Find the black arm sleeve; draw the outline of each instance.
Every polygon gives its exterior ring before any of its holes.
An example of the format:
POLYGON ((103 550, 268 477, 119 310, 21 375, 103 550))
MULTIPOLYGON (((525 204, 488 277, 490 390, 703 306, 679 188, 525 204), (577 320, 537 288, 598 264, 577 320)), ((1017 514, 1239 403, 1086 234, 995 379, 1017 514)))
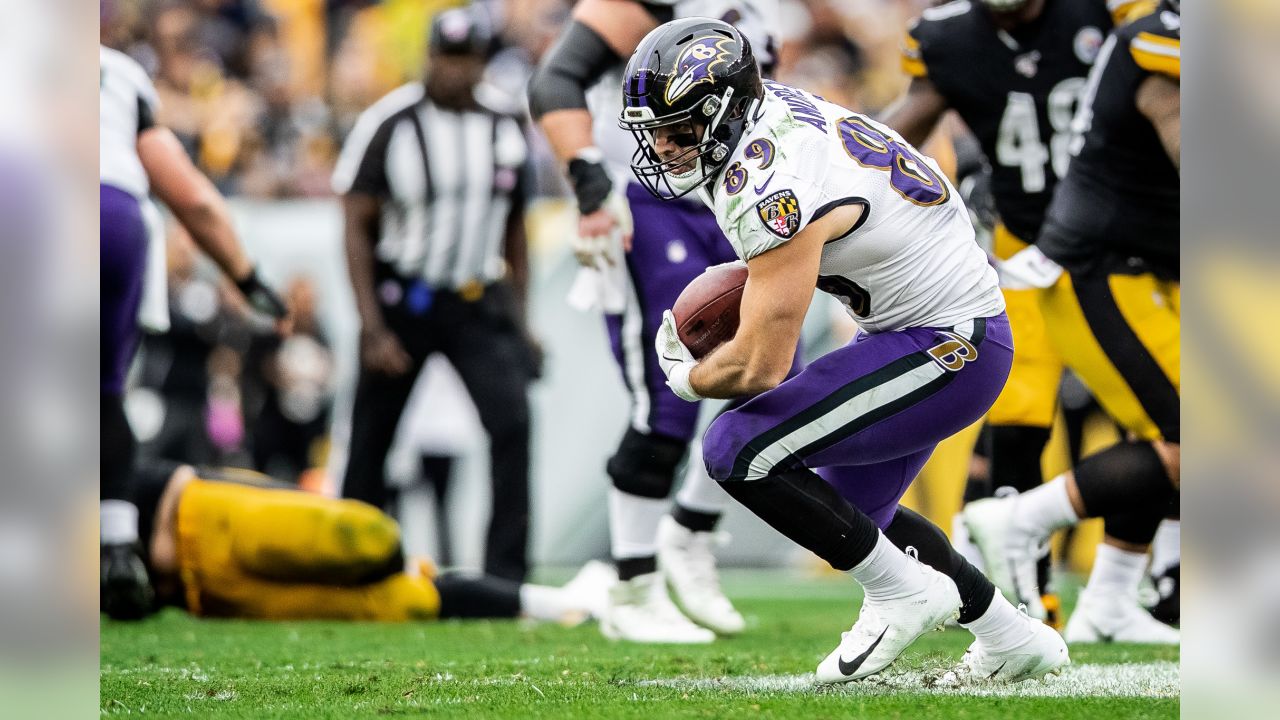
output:
POLYGON ((530 80, 528 93, 531 113, 536 120, 548 112, 565 109, 586 109, 585 91, 601 77, 609 68, 623 61, 598 33, 580 22, 572 21, 553 48, 548 52, 530 80))

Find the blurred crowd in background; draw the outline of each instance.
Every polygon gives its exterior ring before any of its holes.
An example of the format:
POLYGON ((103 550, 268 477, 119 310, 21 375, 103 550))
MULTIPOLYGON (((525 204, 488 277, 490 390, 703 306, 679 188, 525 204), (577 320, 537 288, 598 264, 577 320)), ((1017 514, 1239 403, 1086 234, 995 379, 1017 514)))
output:
MULTIPOLYGON (((229 195, 265 199, 328 196, 330 175, 340 144, 361 111, 394 87, 421 76, 429 18, 442 9, 463 4, 454 0, 103 0, 103 43, 130 54, 153 76, 161 101, 160 123, 174 129, 200 167, 229 195)), ((906 83, 899 65, 899 42, 907 21, 929 4, 928 0, 785 0, 779 34, 782 40, 776 77, 857 110, 876 111, 888 103, 906 83)), ((524 104, 524 81, 569 17, 571 0, 480 0, 502 31, 502 46, 491 61, 491 82, 511 103, 524 104)), ((560 172, 539 172, 541 194, 558 194, 560 172)), ((553 162, 541 142, 534 139, 540 171, 553 162)))
MULTIPOLYGON (((159 123, 172 129, 200 168, 231 198, 264 201, 331 197, 330 178, 339 149, 361 111, 392 89, 423 76, 429 20, 439 11, 468 3, 455 0, 102 0, 102 43, 128 53, 151 74, 160 97, 159 123)), ((283 340, 247 325, 234 292, 201 269, 190 241, 175 223, 167 231, 171 330, 146 338, 135 372, 129 410, 147 454, 192 462, 252 466, 286 480, 308 482, 308 472, 324 466, 336 384, 334 351, 317 313, 316 279, 298 273, 282 287, 296 314, 295 333, 283 340)), ((899 42, 907 22, 931 2, 927 0, 783 0, 776 77, 854 109, 875 113, 893 99, 908 80, 900 68, 899 42)), ((487 102, 526 117, 525 85, 531 72, 569 18, 572 0, 477 0, 502 32, 483 83, 487 102)), ((531 193, 542 199, 565 198, 567 187, 544 138, 530 124, 526 126, 535 181, 531 193)))

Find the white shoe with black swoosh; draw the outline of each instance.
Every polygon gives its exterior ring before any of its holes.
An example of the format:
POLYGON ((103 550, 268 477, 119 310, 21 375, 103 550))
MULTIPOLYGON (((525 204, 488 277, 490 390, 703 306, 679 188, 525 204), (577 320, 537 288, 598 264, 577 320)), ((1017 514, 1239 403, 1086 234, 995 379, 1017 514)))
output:
POLYGON ((891 601, 864 601, 857 620, 850 630, 842 634, 841 643, 819 665, 816 672, 818 682, 825 684, 843 683, 868 677, 888 667, 910 644, 927 631, 940 628, 949 620, 957 616, 961 603, 957 588, 950 578, 918 562, 912 564, 915 571, 923 573, 926 581, 922 591, 891 601))
POLYGON ((964 654, 958 672, 973 680, 1010 683, 1039 678, 1049 674, 1057 674, 1070 663, 1067 646, 1062 637, 1051 627, 1020 612, 1017 620, 1025 629, 1025 633, 1018 635, 1014 642, 1005 647, 997 647, 986 644, 981 640, 975 640, 964 654))

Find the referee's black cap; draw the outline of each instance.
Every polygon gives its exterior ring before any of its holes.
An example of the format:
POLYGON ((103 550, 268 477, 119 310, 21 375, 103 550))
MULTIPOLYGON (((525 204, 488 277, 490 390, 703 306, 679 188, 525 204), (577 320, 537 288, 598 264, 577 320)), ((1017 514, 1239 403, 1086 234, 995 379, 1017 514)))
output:
POLYGON ((449 55, 489 55, 493 52, 497 39, 491 20, 482 9, 474 7, 448 9, 435 15, 431 22, 429 41, 431 52, 449 55))

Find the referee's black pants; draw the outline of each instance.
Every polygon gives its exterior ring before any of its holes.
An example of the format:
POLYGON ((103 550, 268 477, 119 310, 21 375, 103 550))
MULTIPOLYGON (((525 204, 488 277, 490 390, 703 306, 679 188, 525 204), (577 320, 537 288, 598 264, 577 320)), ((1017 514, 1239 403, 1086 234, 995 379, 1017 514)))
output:
POLYGON ((361 370, 353 410, 348 462, 343 483, 343 496, 385 508, 388 500, 384 467, 402 412, 423 364, 431 353, 441 352, 459 373, 476 407, 490 441, 492 484, 492 513, 487 535, 484 569, 487 574, 523 582, 528 568, 530 431, 528 389, 534 373, 530 349, 515 321, 513 296, 508 285, 490 285, 480 299, 468 302, 454 293, 438 291, 426 312, 412 313, 401 303, 383 307, 384 319, 412 359, 411 370, 398 378, 361 370))

